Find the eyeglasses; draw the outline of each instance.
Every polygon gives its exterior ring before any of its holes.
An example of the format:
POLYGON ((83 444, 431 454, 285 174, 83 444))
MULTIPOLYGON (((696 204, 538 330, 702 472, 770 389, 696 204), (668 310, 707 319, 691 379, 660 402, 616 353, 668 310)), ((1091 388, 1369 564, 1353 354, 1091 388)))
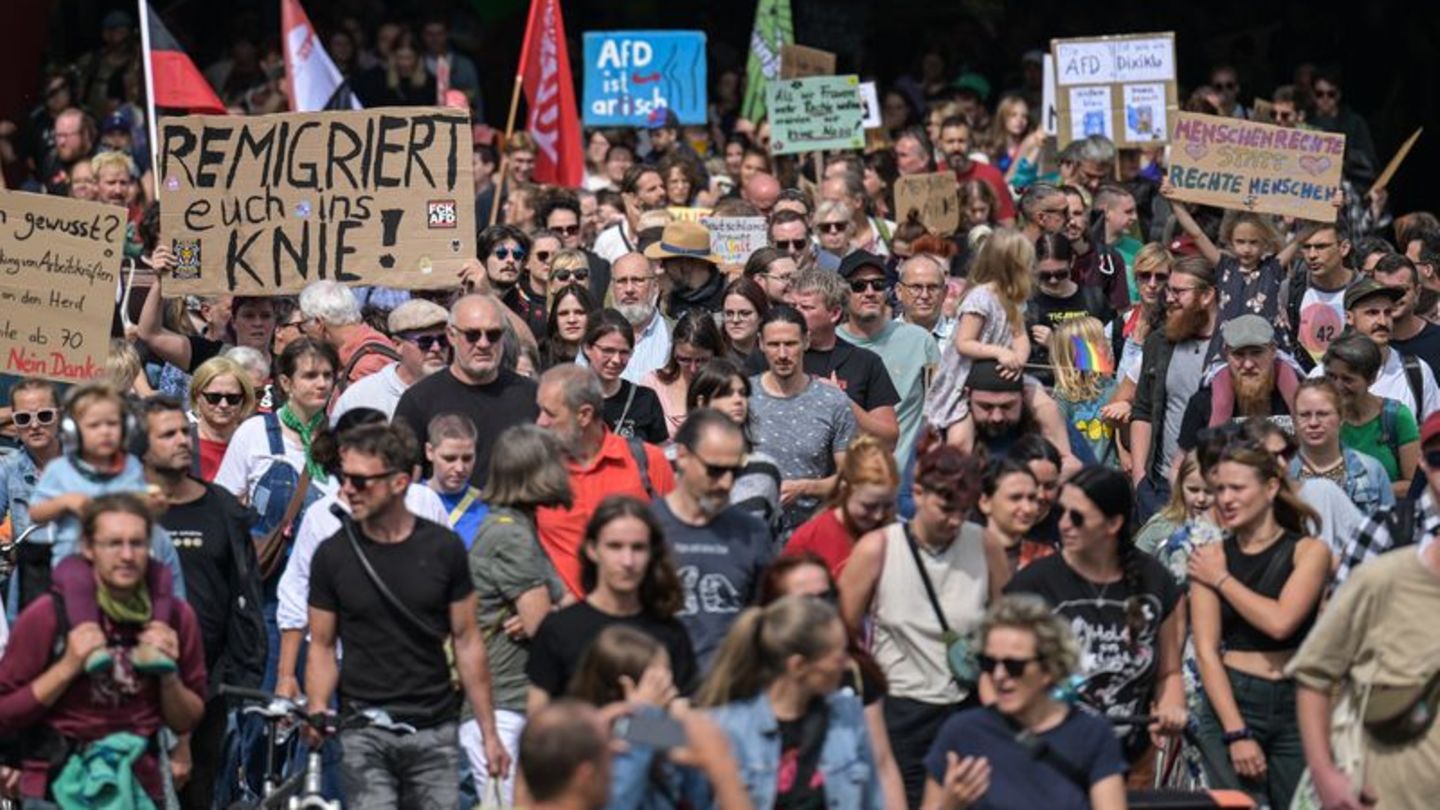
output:
POLYGON ((1165 290, 1166 297, 1182 298, 1187 293, 1193 292, 1202 288, 1198 286, 1181 287, 1167 286, 1165 290))
POLYGON ((1135 274, 1137 281, 1143 284, 1151 284, 1162 285, 1167 283, 1171 275, 1167 273, 1151 272, 1141 272, 1135 274))
POLYGON ((588 269, 579 269, 575 270, 561 270, 553 271, 550 276, 551 280, 561 284, 569 282, 572 278, 576 281, 587 281, 590 275, 588 269))
POLYGON ((402 340, 413 344, 423 352, 438 350, 442 351, 450 347, 449 339, 443 334, 400 335, 402 340))
POLYGON ((862 294, 868 290, 875 292, 884 292, 888 289, 885 279, 881 278, 870 278, 868 279, 857 279, 849 282, 849 287, 852 293, 858 294, 862 294))
POLYGON ((792 240, 776 240, 773 245, 779 249, 793 253, 801 251, 808 247, 810 243, 808 239, 794 239, 792 240))
POLYGON ((244 401, 244 393, 216 392, 203 391, 201 394, 205 401, 212 406, 220 406, 222 403, 230 406, 238 406, 244 401))
POLYGON ((482 329, 460 329, 456 327, 451 327, 454 333, 462 339, 466 344, 477 344, 482 336, 486 339, 487 343, 494 345, 501 343, 505 332, 504 328, 482 329))
POLYGON ((1062 271, 1037 273, 1037 277, 1041 284, 1046 285, 1055 285, 1061 283, 1070 277, 1070 273, 1067 269, 1062 271))
POLYGON ((389 470, 373 474, 359 474, 340 471, 336 474, 342 486, 348 486, 352 489, 358 491, 367 489, 374 482, 398 474, 397 470, 389 470))
POLYGON ((842 232, 846 227, 846 222, 822 222, 817 224, 817 230, 827 233, 835 233, 842 232))
POLYGON ((564 236, 574 236, 579 234, 581 230, 581 225, 577 224, 572 224, 574 225, 556 226, 549 229, 564 236))
POLYGON ((508 259, 512 257, 518 261, 523 260, 526 255, 526 251, 521 248, 499 247, 492 250, 492 255, 502 260, 508 259))
POLYGON ((58 413, 57 409, 47 408, 34 411, 16 411, 12 413, 12 421, 17 428, 27 428, 33 423, 44 426, 52 424, 56 421, 58 413))
POLYGON ((927 296, 937 294, 946 287, 942 284, 906 284, 902 282, 900 286, 904 287, 917 296, 927 296))
POLYGON ((303 329, 304 325, 307 323, 308 319, 302 318, 301 319, 282 323, 277 326, 277 329, 292 328, 299 330, 303 329))
POLYGON ((994 673, 997 667, 1002 667, 1007 675, 1012 678, 1018 678, 1022 676, 1030 664, 1036 661, 1036 658, 1024 658, 994 657, 984 654, 979 654, 976 659, 979 670, 983 673, 994 673))
POLYGON ((757 275, 759 275, 781 284, 790 284, 793 278, 794 273, 785 273, 781 274, 764 272, 757 275))
POLYGON ((548 264, 554 253, 551 251, 538 251, 533 255, 541 264, 548 264))

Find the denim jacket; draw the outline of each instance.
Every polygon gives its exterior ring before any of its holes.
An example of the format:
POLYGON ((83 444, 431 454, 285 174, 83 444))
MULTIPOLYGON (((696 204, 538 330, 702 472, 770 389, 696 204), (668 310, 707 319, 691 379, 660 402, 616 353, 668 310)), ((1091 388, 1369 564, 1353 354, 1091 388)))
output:
MULTIPOLYGON (((833 810, 882 810, 883 801, 861 701, 849 692, 837 692, 827 698, 830 713, 827 733, 816 768, 823 776, 827 806, 833 810)), ((767 695, 763 692, 754 698, 725 705, 713 710, 712 716, 728 734, 733 752, 754 807, 769 808, 775 805, 781 756, 780 728, 767 695)))
MULTIPOLYGON (((630 742, 625 751, 616 754, 612 760, 610 794, 605 810, 673 810, 680 807, 706 808, 713 805, 712 790, 706 778, 694 769, 677 765, 665 759, 665 753, 648 746, 630 742)), ((657 708, 645 707, 636 713, 662 713, 657 708)))
MULTIPOLYGON (((1393 505, 1395 499, 1388 474, 1380 462, 1368 455, 1346 448, 1342 448, 1345 465, 1345 475, 1344 490, 1359 511, 1366 517, 1373 515, 1378 508, 1393 505)), ((1302 469, 1302 461, 1298 456, 1291 461, 1289 473, 1292 478, 1298 477, 1302 469)))

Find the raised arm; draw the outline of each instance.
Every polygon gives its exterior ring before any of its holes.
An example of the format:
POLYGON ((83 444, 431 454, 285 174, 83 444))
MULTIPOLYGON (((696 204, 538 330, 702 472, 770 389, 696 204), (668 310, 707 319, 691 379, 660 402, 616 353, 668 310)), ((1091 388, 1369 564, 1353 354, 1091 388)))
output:
POLYGON ((151 349, 157 357, 183 370, 190 370, 192 357, 190 342, 185 336, 168 329, 163 324, 163 303, 162 280, 170 271, 173 266, 173 256, 167 246, 161 245, 156 248, 150 264, 155 267, 154 281, 147 292, 136 327, 137 337, 151 349))

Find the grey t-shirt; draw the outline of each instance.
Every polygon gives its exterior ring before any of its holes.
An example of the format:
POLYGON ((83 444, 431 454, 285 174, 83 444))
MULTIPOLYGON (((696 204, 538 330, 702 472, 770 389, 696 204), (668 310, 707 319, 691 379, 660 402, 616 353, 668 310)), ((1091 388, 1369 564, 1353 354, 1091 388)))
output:
POLYGON ((529 683, 526 672, 528 646, 515 642, 503 629, 504 622, 516 614, 515 602, 523 594, 537 587, 546 586, 553 602, 558 603, 565 593, 565 587, 541 548, 535 524, 521 512, 504 506, 491 510, 478 531, 468 555, 469 571, 478 596, 477 619, 481 633, 485 640, 495 708, 524 713, 529 683))
POLYGON ((1185 411, 1191 399, 1199 389, 1203 375, 1205 355, 1211 340, 1207 338, 1202 340, 1187 340, 1176 345, 1166 373, 1166 386, 1165 419, 1158 470, 1167 479, 1178 444, 1179 435, 1185 411))
MULTIPOLYGON (((763 374, 751 378, 750 409, 754 449, 767 454, 774 459, 784 480, 824 478, 836 473, 835 454, 845 452, 857 429, 849 398, 837 388, 812 380, 800 394, 787 398, 772 396, 762 385, 763 374)), ((796 499, 783 509, 781 531, 788 532, 806 520, 820 503, 819 499, 809 496, 796 499)))
POLYGON ((753 602, 763 570, 771 560, 773 546, 768 529, 758 518, 737 507, 729 507, 705 526, 691 526, 675 516, 664 499, 657 499, 651 507, 663 529, 671 550, 684 597, 683 607, 676 615, 688 633, 702 672, 707 671, 711 659, 741 611, 753 602))

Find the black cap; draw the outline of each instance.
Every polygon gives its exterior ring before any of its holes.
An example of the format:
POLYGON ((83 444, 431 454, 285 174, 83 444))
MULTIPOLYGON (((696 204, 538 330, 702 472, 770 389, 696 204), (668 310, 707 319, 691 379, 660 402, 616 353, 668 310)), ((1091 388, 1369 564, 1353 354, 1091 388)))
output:
POLYGON ((862 250, 854 250, 841 260, 838 270, 839 275, 847 280, 863 267, 874 267, 884 273, 886 269, 885 260, 876 254, 862 250))
POLYGON ((972 365, 966 380, 966 386, 972 390, 1001 393, 1021 392, 1023 388, 1022 378, 1018 376, 1014 379, 1006 379, 1000 375, 998 363, 993 360, 976 360, 972 365))

